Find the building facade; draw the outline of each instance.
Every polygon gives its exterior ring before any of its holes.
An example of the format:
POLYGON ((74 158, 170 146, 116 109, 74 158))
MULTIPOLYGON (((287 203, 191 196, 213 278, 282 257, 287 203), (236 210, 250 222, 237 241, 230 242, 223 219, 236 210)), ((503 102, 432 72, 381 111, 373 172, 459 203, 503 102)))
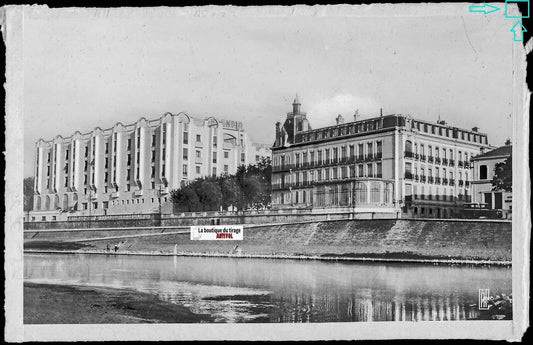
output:
POLYGON ((297 97, 293 104, 293 112, 288 113, 284 123, 276 123, 276 138, 272 150, 273 171, 272 180, 272 205, 277 208, 299 208, 352 210, 356 212, 387 213, 412 217, 454 217, 463 203, 471 200, 471 182, 470 159, 490 147, 486 135, 478 132, 476 128, 468 130, 450 126, 444 122, 432 123, 401 115, 387 115, 360 120, 354 114, 354 121, 346 122, 339 114, 336 125, 318 129, 312 129, 297 97))
POLYGON ((69 215, 106 215, 157 212, 163 202, 170 201, 170 191, 180 187, 182 182, 204 176, 235 173, 239 165, 254 163, 264 156, 270 157, 270 149, 267 145, 253 143, 240 122, 213 118, 199 119, 182 112, 178 114, 165 113, 161 118, 149 121, 143 118, 130 125, 116 124, 111 128, 103 130, 98 127, 88 134, 77 132, 66 138, 58 136, 49 141, 39 140, 36 145, 34 210, 30 215, 30 220, 36 221, 65 219, 69 215))
POLYGON ((476 203, 486 203, 490 209, 497 209, 502 211, 503 218, 511 218, 512 212, 512 192, 507 192, 503 190, 493 190, 491 182, 495 174, 495 168, 497 164, 503 162, 512 156, 512 146, 508 144, 472 158, 473 173, 472 190, 472 201, 476 203))

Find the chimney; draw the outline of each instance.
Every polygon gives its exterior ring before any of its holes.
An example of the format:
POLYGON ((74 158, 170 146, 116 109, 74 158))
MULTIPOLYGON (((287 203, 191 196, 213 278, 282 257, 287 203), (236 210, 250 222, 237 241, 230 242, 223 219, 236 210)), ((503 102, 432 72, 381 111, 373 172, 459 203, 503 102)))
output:
POLYGON ((478 132, 479 128, 476 126, 477 127, 473 127, 472 130, 474 132, 478 132))
POLYGON ((280 127, 281 125, 279 121, 274 125, 276 126, 275 133, 275 140, 276 146, 281 146, 281 131, 280 127))
POLYGON ((342 124, 344 123, 344 119, 340 113, 336 118, 336 123, 337 125, 342 124))
POLYGON ((380 108, 380 117, 384 116, 383 115, 382 108, 380 108))
POLYGON ((354 122, 358 121, 359 114, 358 109, 356 109, 354 115, 353 114, 354 118, 354 122))

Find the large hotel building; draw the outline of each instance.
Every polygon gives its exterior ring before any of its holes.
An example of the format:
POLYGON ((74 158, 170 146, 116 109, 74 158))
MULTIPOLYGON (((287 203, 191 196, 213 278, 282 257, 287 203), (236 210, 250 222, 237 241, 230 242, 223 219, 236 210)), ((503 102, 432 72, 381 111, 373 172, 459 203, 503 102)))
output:
POLYGON ((468 130, 450 126, 443 121, 433 123, 401 115, 385 115, 361 120, 354 114, 354 121, 347 122, 339 115, 334 126, 312 129, 297 97, 294 101, 292 112, 288 113, 284 123, 276 123, 276 138, 272 150, 273 171, 272 182, 272 207, 277 208, 296 208, 333 211, 345 211, 388 214, 397 217, 439 217, 446 218, 456 216, 465 202, 471 201, 471 158, 490 148, 486 134, 479 133, 477 129, 468 130))
POLYGON ((73 215, 108 215, 132 213, 155 213, 163 202, 170 201, 170 190, 179 188, 181 182, 199 177, 227 173, 235 173, 239 165, 254 163, 264 156, 270 157, 270 145, 253 143, 245 131, 241 122, 213 118, 197 119, 183 112, 178 114, 167 113, 157 120, 139 119, 136 123, 128 125, 117 123, 111 128, 104 130, 98 127, 89 133, 76 132, 70 137, 57 136, 51 141, 39 140, 36 145, 34 210, 30 214, 30 220, 36 221, 65 219, 73 215))

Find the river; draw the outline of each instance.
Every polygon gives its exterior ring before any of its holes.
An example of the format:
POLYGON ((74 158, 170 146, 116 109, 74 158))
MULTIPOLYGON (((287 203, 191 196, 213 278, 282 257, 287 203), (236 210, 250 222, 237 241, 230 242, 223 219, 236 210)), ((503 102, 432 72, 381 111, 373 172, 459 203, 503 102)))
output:
POLYGON ((24 254, 24 281, 33 282, 123 288, 155 294, 162 300, 186 306, 196 313, 212 315, 216 322, 331 322, 372 321, 434 321, 479 319, 482 315, 477 306, 479 289, 490 289, 491 294, 511 294, 511 267, 483 267, 381 263, 335 262, 230 258, 64 254, 24 254))

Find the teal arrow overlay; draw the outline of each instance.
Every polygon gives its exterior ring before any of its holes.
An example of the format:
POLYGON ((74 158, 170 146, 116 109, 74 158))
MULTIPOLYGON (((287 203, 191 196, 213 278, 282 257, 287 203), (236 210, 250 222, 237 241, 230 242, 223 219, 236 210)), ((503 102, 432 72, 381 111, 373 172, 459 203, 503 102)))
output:
POLYGON ((514 41, 518 42, 522 42, 523 40, 523 32, 527 32, 526 28, 524 27, 520 21, 517 21, 511 29, 510 31, 514 33, 514 41))
POLYGON ((484 5, 471 5, 469 8, 469 12, 477 13, 476 12, 487 14, 500 10, 500 8, 492 5, 486 4, 482 4, 484 5))

